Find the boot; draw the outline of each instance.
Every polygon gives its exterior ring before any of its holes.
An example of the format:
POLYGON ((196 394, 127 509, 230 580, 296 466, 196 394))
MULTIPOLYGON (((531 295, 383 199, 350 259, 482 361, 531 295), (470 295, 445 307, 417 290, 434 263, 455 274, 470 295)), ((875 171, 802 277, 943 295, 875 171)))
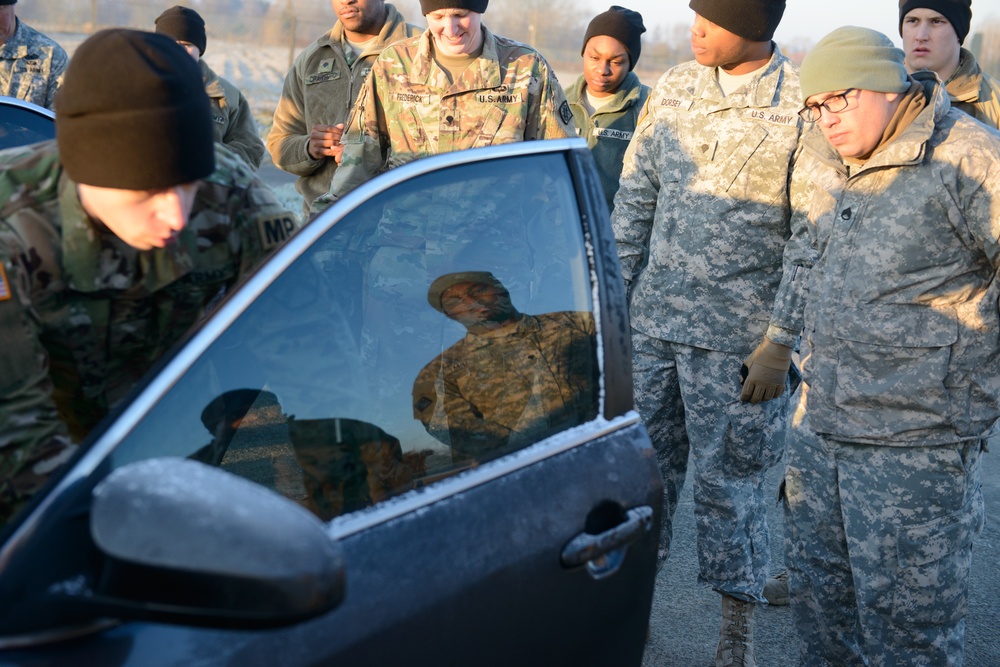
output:
POLYGON ((789 597, 788 574, 787 570, 783 570, 773 576, 768 578, 763 590, 763 595, 770 606, 789 606, 789 597))
POLYGON ((756 667, 753 649, 753 635, 752 628, 754 604, 747 602, 722 594, 722 619, 720 636, 715 663, 716 667, 756 667))

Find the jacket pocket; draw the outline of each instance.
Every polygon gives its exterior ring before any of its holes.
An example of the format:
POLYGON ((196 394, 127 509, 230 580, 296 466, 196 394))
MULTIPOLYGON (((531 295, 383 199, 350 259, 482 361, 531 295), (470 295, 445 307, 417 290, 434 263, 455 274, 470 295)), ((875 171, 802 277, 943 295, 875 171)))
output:
POLYGON ((882 305, 875 308, 847 309, 839 315, 834 326, 837 349, 835 404, 850 416, 849 420, 871 435, 891 435, 919 429, 938 427, 952 416, 950 394, 945 383, 951 364, 951 347, 958 339, 958 324, 953 313, 934 310, 929 307, 905 304, 882 305))

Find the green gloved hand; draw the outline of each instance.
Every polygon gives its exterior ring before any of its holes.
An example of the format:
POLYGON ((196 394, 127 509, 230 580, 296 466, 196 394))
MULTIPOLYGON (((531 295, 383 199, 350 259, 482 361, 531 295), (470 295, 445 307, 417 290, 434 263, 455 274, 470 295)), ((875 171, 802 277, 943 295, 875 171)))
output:
POLYGON ((791 362, 792 348, 775 343, 765 338, 748 357, 742 366, 746 373, 740 398, 744 403, 748 401, 755 404, 778 397, 784 392, 787 376, 791 362))

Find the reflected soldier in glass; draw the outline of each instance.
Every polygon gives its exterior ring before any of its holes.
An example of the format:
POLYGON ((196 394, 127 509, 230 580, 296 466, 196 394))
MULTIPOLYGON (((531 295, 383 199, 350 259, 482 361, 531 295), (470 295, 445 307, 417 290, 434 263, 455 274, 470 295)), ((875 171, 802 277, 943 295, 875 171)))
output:
POLYGON ((512 303, 508 289, 490 272, 471 271, 444 274, 431 284, 427 298, 431 306, 467 329, 466 335, 426 365, 418 375, 413 388, 414 417, 420 420, 431 435, 452 448, 455 459, 490 460, 596 416, 597 393, 594 319, 590 312, 558 312, 530 315, 519 312, 512 303))
POLYGON ((201 413, 201 421, 213 436, 211 442, 194 453, 190 458, 222 468, 273 489, 301 504, 324 520, 374 504, 414 488, 424 474, 427 451, 403 452, 399 440, 376 425, 355 419, 335 418, 296 420, 294 416, 284 414, 277 396, 270 391, 259 389, 237 389, 224 392, 209 403, 201 413))
POLYGON ((324 521, 382 501, 413 488, 415 479, 423 474, 426 452, 403 453, 398 439, 377 426, 360 420, 336 418, 311 420, 296 420, 289 419, 289 431, 296 460, 302 470, 306 495, 303 505, 324 521))

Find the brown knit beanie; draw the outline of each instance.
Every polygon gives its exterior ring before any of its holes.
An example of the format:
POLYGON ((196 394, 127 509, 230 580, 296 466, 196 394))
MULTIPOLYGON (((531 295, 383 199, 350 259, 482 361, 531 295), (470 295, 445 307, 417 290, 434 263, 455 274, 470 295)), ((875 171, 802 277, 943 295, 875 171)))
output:
POLYGON ((586 48, 587 43, 592 37, 600 35, 610 36, 623 44, 628 52, 630 61, 629 70, 633 70, 639 58, 641 51, 641 34, 646 31, 641 14, 632 10, 618 6, 611 6, 607 11, 597 15, 591 21, 585 33, 581 50, 581 56, 586 48))
POLYGON ((443 9, 463 9, 482 14, 486 11, 489 0, 420 0, 421 12, 425 16, 429 13, 443 9))
POLYGON ((918 8, 927 8, 939 13, 949 20, 957 35, 959 43, 963 43, 965 38, 968 34, 970 27, 972 14, 971 9, 971 0, 899 0, 899 31, 902 35, 902 26, 905 16, 912 10, 918 8))
POLYGON ((198 65, 175 41, 164 35, 128 29, 115 28, 99 31, 80 44, 71 58, 55 101, 56 137, 61 161, 67 174, 76 182, 101 187, 136 190, 146 190, 170 187, 204 178, 214 171, 213 125, 209 102, 198 65))
POLYGON ((702 17, 732 33, 751 41, 759 42, 770 41, 781 20, 785 7, 785 0, 690 0, 689 7, 702 17))
POLYGON ((204 20, 196 11, 182 6, 175 6, 164 11, 155 21, 155 32, 171 37, 176 41, 183 41, 197 46, 201 55, 204 55, 207 44, 207 40, 204 20))

